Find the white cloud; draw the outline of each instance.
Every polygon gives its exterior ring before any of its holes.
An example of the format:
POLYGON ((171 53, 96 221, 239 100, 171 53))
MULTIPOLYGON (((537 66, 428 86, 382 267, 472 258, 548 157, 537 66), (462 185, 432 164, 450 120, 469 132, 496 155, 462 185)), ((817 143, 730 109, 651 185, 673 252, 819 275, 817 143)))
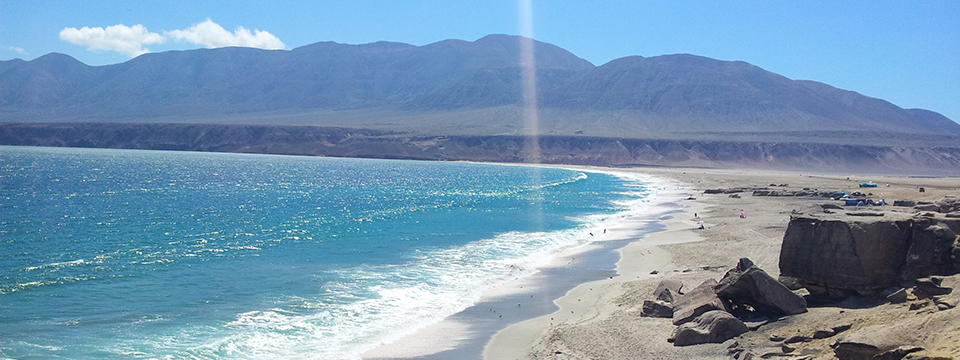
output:
POLYGON ((78 45, 88 46, 88 50, 103 50, 120 52, 133 57, 150 52, 142 45, 164 43, 165 37, 157 33, 148 32, 146 28, 140 24, 129 27, 122 24, 105 27, 101 27, 65 28, 60 32, 60 39, 78 45))
POLYGON ((238 27, 235 32, 231 33, 218 24, 208 19, 207 20, 184 30, 176 30, 164 32, 168 36, 179 40, 183 40, 211 48, 232 46, 247 47, 266 49, 283 49, 285 46, 279 38, 272 34, 266 31, 254 30, 253 32, 243 27, 238 27))
POLYGON ((26 51, 22 48, 11 46, 10 46, 6 49, 13 51, 14 51, 20 54, 26 54, 26 51))

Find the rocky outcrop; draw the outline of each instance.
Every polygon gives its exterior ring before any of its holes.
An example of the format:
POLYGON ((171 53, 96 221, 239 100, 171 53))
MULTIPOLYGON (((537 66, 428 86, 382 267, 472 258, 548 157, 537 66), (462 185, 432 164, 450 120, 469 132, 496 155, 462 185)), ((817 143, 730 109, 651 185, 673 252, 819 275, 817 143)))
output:
POLYGON ((730 188, 722 188, 708 189, 704 190, 704 194, 731 194, 747 192, 759 190, 764 190, 767 188, 747 187, 732 187, 730 188))
POLYGON ((744 308, 748 306, 758 312, 779 315, 792 315, 806 312, 807 303, 804 299, 770 276, 747 258, 741 258, 736 268, 729 270, 715 288, 718 297, 727 302, 734 308, 744 308))
POLYGON ((912 200, 895 200, 893 204, 894 206, 905 207, 912 207, 916 205, 916 201, 912 200))
POLYGON ((680 325, 693 320, 700 315, 712 310, 725 310, 724 304, 717 295, 714 290, 717 283, 714 279, 708 279, 694 289, 683 295, 674 302, 673 325, 680 325))
POLYGON ((948 213, 960 211, 960 198, 952 197, 945 197, 940 199, 935 202, 939 207, 938 211, 942 213, 948 213))
POLYGON ((870 360, 889 352, 894 352, 883 356, 891 356, 897 353, 896 349, 904 349, 899 352, 904 355, 908 353, 923 350, 910 345, 918 341, 918 334, 914 329, 894 324, 885 324, 866 327, 853 332, 840 338, 832 345, 837 358, 841 360, 870 360), (905 349, 915 349, 910 351, 905 351, 905 349))
POLYGON ((919 211, 927 211, 943 213, 952 213, 960 211, 960 198, 952 196, 948 196, 932 202, 920 202, 910 206, 919 211))
POLYGON ((674 313, 672 305, 666 302, 657 300, 644 300, 642 308, 641 315, 643 317, 672 318, 674 313))
POLYGON ((732 338, 740 335, 748 331, 747 326, 741 321, 726 311, 718 310, 712 310, 704 313, 698 316, 694 321, 685 323, 678 327, 674 336, 674 346, 683 346, 707 343, 721 343, 732 338))
POLYGON ((900 274, 900 280, 907 281, 931 275, 948 275, 960 273, 960 257, 957 256, 960 245, 957 234, 960 230, 960 220, 944 220, 940 221, 929 219, 914 221, 911 231, 909 246, 906 256, 906 260, 900 274))
POLYGON ((896 216, 852 218, 840 215, 801 215, 792 217, 783 239, 779 261, 781 276, 796 278, 814 296, 841 298, 854 294, 878 294, 883 289, 924 276, 960 273, 960 252, 956 233, 960 230, 960 221, 951 219, 915 218, 900 214, 890 214, 896 216))
POLYGON ((654 291, 653 295, 657 300, 671 303, 682 294, 681 290, 683 285, 680 281, 673 279, 662 279, 654 291))
POLYGON ((762 189, 753 191, 752 195, 754 196, 785 197, 816 197, 839 198, 846 194, 845 192, 837 191, 804 190, 782 190, 762 189))

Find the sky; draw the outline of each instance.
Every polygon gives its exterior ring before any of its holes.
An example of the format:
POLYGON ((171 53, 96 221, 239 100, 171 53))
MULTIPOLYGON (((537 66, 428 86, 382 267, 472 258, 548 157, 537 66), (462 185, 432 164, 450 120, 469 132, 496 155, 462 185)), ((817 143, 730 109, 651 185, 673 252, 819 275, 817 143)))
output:
MULTIPOLYGON (((892 102, 901 107, 934 110, 960 123, 960 0, 870 1, 736 1, 544 1, 532 0, 532 35, 536 40, 554 44, 598 66, 620 57, 687 53, 719 59, 744 61, 792 79, 813 80, 892 102)), ((475 40, 490 34, 521 34, 519 0, 456 1, 449 0, 369 1, 281 1, 124 1, 102 0, 43 1, 1 0, 0 5, 0 61, 16 58, 31 60, 51 52, 65 53, 91 66, 121 63, 143 53, 227 46, 242 46, 287 50, 322 41, 356 44, 385 41, 424 45, 447 39, 475 40)))

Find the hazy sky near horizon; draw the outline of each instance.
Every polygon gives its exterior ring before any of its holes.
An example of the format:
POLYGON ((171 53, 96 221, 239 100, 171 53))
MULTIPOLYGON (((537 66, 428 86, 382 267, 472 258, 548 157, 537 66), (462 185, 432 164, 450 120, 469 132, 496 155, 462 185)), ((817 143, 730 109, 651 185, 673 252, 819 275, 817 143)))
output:
MULTIPOLYGON (((557 45, 599 66, 619 57, 638 55, 647 57, 675 53, 689 53, 724 60, 741 60, 793 79, 808 79, 890 101, 900 107, 932 109, 960 123, 960 0, 926 1, 668 1, 533 1, 533 38, 557 45)), ((31 60, 51 52, 64 53, 92 66, 121 63, 141 53, 226 46, 247 46, 271 49, 291 49, 321 41, 359 44, 385 40, 423 45, 446 39, 474 40, 489 34, 520 34, 518 1, 493 0, 476 2, 429 0, 393 1, 147 1, 43 1, 3 0, 0 4, 0 61, 16 58, 31 60)))

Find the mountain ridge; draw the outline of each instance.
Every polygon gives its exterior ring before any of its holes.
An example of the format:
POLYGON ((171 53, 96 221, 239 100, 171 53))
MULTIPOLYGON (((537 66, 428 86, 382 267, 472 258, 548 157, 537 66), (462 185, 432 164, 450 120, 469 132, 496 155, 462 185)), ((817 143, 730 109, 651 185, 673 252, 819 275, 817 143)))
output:
MULTIPOLYGON (((288 50, 265 50, 246 48, 199 49, 145 54, 118 65, 88 66, 67 55, 51 53, 31 61, 13 60, 0 62, 0 113, 3 122, 151 122, 222 123, 241 122, 259 125, 347 126, 431 134, 431 127, 458 127, 468 135, 516 134, 522 123, 521 69, 519 64, 520 36, 489 35, 473 41, 445 40, 421 46, 392 42, 379 42, 355 45, 324 41, 288 50), (377 116, 349 118, 346 114, 366 112, 377 116), (300 116, 296 123, 287 122, 295 116, 274 116, 279 113, 300 116), (470 123, 462 119, 464 113, 476 114, 470 123)), ((707 134, 741 132, 776 134, 831 131, 848 133, 853 137, 868 133, 960 136, 960 125, 930 110, 901 108, 891 103, 810 80, 792 80, 743 61, 724 61, 688 54, 625 57, 597 66, 555 45, 535 41, 539 103, 541 110, 541 135, 611 134, 636 138, 670 138, 689 133, 707 134)))

